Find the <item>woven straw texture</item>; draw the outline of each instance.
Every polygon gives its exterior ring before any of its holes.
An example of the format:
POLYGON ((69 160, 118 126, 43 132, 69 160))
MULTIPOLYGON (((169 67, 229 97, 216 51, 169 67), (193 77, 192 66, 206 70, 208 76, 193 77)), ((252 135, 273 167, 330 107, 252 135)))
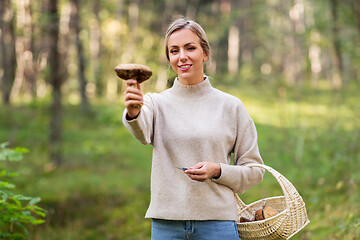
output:
POLYGON ((276 210, 278 214, 270 218, 258 221, 248 222, 238 222, 237 224, 239 235, 242 240, 259 240, 282 239, 289 239, 306 226, 309 222, 304 201, 295 188, 284 176, 269 166, 258 164, 246 165, 249 167, 260 167, 272 174, 280 185, 284 194, 284 196, 266 198, 247 205, 241 200, 237 194, 235 194, 237 200, 238 210, 238 217, 239 221, 241 216, 249 219, 253 219, 256 211, 265 205, 270 206, 276 210))

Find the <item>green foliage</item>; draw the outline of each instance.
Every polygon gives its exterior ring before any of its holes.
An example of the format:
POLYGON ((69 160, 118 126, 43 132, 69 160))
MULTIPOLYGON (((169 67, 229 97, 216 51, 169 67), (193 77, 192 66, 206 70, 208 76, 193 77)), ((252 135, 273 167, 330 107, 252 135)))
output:
POLYGON ((29 152, 24 148, 19 148, 9 149, 7 143, 2 143, 0 146, 0 240, 19 240, 28 239, 29 234, 27 229, 27 225, 37 225, 44 222, 43 218, 45 217, 45 211, 36 204, 41 200, 38 198, 30 197, 14 193, 15 185, 9 182, 8 179, 17 175, 16 173, 8 172, 5 168, 5 162, 9 161, 10 162, 18 161, 22 160, 23 153, 29 152))
MULTIPOLYGON (((102 239, 108 240, 139 239, 150 239, 150 221, 143 218, 149 203, 150 196, 151 146, 143 146, 134 139, 121 123, 122 105, 94 102, 92 117, 82 115, 77 105, 64 105, 64 164, 54 171, 46 159, 47 153, 46 147, 48 106, 44 104, 36 104, 13 106, 11 113, 0 109, 0 138, 6 138, 12 145, 31 146, 32 151, 27 154, 27 161, 21 164, 17 170, 22 173, 23 178, 16 178, 16 185, 26 196, 36 192, 41 198, 41 206, 48 211, 46 224, 29 233, 31 239, 46 240, 56 240, 73 239, 81 240, 102 239)), ((223 90, 239 97, 254 120, 258 131, 260 151, 266 164, 276 169, 293 183, 305 201, 310 221, 309 225, 292 239, 334 239, 353 240, 360 234, 359 202, 360 194, 358 187, 360 183, 359 169, 360 147, 358 143, 360 139, 360 113, 358 89, 352 88, 337 92, 304 88, 300 96, 297 89, 266 84, 263 88, 242 84, 241 88, 228 88, 221 86, 223 90)), ((261 198, 282 195, 280 186, 270 174, 266 174, 263 182, 242 195, 243 200, 248 204, 261 198)), ((7 162, 13 164, 18 162, 7 162)))
POLYGON ((19 147, 12 149, 8 149, 7 147, 8 143, 4 143, 0 144, 0 161, 18 161, 22 160, 22 155, 23 153, 27 153, 29 151, 25 148, 19 148, 19 147))

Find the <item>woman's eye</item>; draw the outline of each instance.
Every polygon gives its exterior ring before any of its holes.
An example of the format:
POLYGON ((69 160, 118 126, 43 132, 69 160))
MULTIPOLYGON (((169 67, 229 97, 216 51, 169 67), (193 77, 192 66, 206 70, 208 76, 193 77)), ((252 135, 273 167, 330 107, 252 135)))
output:
POLYGON ((188 47, 187 49, 190 51, 195 50, 195 47, 188 47))
POLYGON ((173 49, 169 51, 171 52, 169 53, 174 54, 178 52, 178 50, 174 49, 173 49))

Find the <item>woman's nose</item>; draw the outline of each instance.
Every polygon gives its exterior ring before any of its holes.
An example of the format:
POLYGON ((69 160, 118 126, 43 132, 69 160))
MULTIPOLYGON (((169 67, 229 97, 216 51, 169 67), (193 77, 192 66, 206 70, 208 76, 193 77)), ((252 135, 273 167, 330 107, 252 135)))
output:
POLYGON ((187 59, 187 55, 185 51, 184 50, 180 50, 180 61, 186 61, 187 59))

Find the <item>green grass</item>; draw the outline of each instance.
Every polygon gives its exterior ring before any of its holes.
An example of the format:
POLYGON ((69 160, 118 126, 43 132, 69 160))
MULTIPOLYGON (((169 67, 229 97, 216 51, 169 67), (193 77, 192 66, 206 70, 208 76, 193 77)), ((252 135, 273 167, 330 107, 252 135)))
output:
MULTIPOLYGON (((36 103, 15 105, 10 108, 4 106, 0 110, 0 142, 9 141, 12 147, 19 146, 28 148, 30 152, 25 155, 24 161, 7 166, 20 172, 17 182, 17 190, 26 195, 41 197, 40 205, 48 211, 46 223, 30 229, 33 240, 149 239, 151 222, 143 218, 149 202, 150 191, 151 146, 144 146, 137 142, 123 126, 121 120, 123 105, 111 103, 93 103, 91 116, 82 115, 78 106, 64 105, 63 165, 55 170, 49 162, 47 146, 49 121, 48 105, 46 101, 36 103)), ((232 90, 232 94, 239 96, 256 123, 259 137, 259 147, 265 163, 277 170, 293 183, 305 201, 310 221, 309 225, 292 239, 356 239, 360 234, 359 172, 360 166, 360 113, 359 98, 354 90, 335 92, 320 90, 303 90, 302 95, 287 89, 274 90, 268 89, 247 89, 245 90, 232 90)), ((282 195, 280 187, 274 178, 268 173, 261 184, 249 190, 242 197, 247 204, 262 198, 282 195)))

